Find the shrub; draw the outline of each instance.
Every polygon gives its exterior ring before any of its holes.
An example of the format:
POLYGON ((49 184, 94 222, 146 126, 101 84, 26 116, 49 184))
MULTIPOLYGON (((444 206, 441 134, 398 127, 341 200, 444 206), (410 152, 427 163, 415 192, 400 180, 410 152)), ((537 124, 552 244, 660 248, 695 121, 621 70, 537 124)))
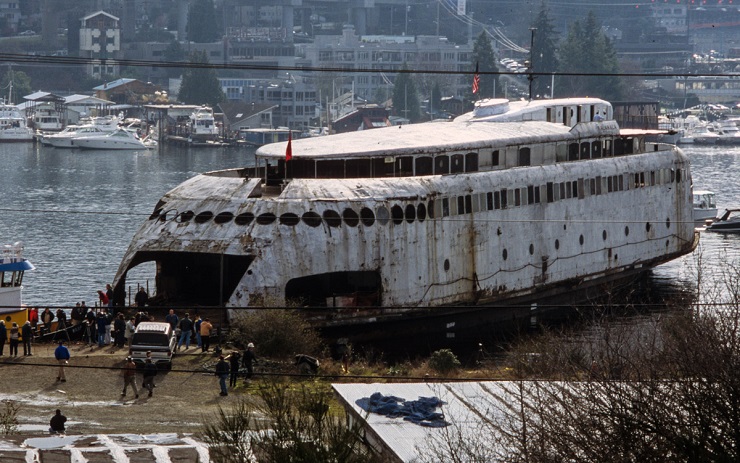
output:
POLYGON ((449 349, 441 349, 432 353, 428 362, 429 368, 441 374, 446 374, 459 368, 461 364, 456 355, 449 349))
POLYGON ((316 356, 320 354, 323 345, 319 335, 301 315, 299 311, 288 309, 257 309, 245 314, 239 314, 231 320, 230 341, 243 347, 250 342, 254 343, 258 356, 263 356, 275 358, 289 358, 298 353, 316 356))
POLYGON ((0 410, 0 431, 4 435, 14 434, 18 432, 18 425, 19 423, 17 417, 20 407, 20 405, 13 401, 9 400, 3 400, 3 409, 0 410))

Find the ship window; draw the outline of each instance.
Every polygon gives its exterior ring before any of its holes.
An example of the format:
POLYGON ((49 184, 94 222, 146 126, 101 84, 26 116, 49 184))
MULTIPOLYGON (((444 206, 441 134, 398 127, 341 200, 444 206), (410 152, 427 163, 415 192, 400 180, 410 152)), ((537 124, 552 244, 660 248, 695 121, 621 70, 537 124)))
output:
POLYGON ((391 216, 394 224, 397 225, 401 224, 403 222, 404 214, 403 209, 398 205, 394 205, 391 209, 391 216))
POLYGON ((652 186, 656 185, 656 178, 655 171, 651 171, 650 174, 650 185, 652 186))
POLYGON ((343 211, 342 216, 345 224, 351 227, 356 227, 359 223, 359 216, 352 208, 347 208, 343 211))
POLYGON ((175 221, 179 223, 186 223, 193 219, 194 215, 195 216, 194 212, 189 210, 190 211, 186 211, 179 214, 175 217, 175 221))
POLYGON ((612 141, 608 139, 603 141, 603 156, 606 157, 611 157, 613 153, 612 152, 612 141))
POLYGON ((449 173, 449 157, 444 155, 434 157, 434 175, 443 175, 449 173))
POLYGON ((450 215, 449 204, 449 198, 443 198, 442 203, 442 217, 446 217, 450 215))
POLYGON ((285 213, 280 216, 279 223, 283 225, 292 226, 293 226, 297 225, 300 221, 300 219, 297 214, 291 213, 285 213))
POLYGON ((222 212, 218 214, 214 217, 214 222, 218 224, 222 224, 230 222, 234 217, 234 214, 230 212, 222 212))
POLYGON ((589 179, 590 195, 596 195, 596 180, 592 178, 593 179, 589 179))
POLYGON ((494 203, 494 209, 501 209, 501 195, 499 191, 497 191, 493 193, 494 203))
POLYGON ((166 211, 165 211, 159 215, 159 220, 163 222, 164 222, 171 219, 177 215, 177 211, 174 209, 170 209, 166 211))
POLYGON ((596 178, 596 193, 597 195, 601 195, 602 193, 602 177, 598 176, 596 178))
POLYGON ((331 227, 339 227, 341 224, 341 219, 340 214, 335 211, 330 209, 323 212, 323 218, 327 225, 331 227))
POLYGON ((479 170, 478 163, 478 153, 473 152, 465 154, 465 172, 475 172, 479 170))
POLYGON ((539 204, 541 201, 541 187, 539 186, 534 186, 534 203, 539 204))
MULTIPOLYGON (((274 223, 277 218, 273 213, 268 212, 266 213, 260 214, 256 219, 256 223, 262 225, 268 225, 274 223)), ((197 218, 196 216, 196 220, 197 222, 197 218)))
POLYGON ((410 204, 406 206, 405 211, 405 218, 408 224, 409 223, 413 223, 416 217, 416 209, 414 205, 410 204))
POLYGON ((568 156, 568 160, 570 161, 574 161, 578 160, 579 151, 579 147, 578 143, 571 143, 569 146, 568 156))
POLYGON ((556 145, 556 162, 564 162, 568 160, 568 146, 570 146, 563 143, 561 143, 556 145))
POLYGON ((463 196, 459 196, 458 198, 457 196, 457 214, 464 214, 465 212, 465 199, 463 196))
POLYGON ((426 207, 424 203, 420 203, 417 208, 417 217, 420 222, 423 222, 426 218, 426 207))
POLYGON ((316 178, 344 178, 345 174, 344 169, 344 160, 325 160, 323 161, 317 161, 316 166, 316 178))
POLYGON ((560 193, 559 198, 562 199, 566 199, 565 182, 561 182, 560 184, 559 182, 559 191, 560 193))
POLYGON ((601 142, 599 141, 594 141, 591 146, 592 158, 600 158, 601 156, 601 142))
POLYGON ((416 158, 415 163, 415 176, 432 175, 433 173, 433 159, 428 156, 425 156, 416 158))
POLYGON ((580 188, 579 190, 579 185, 578 180, 572 182, 572 189, 573 197, 582 199, 583 197, 579 194, 580 188))
POLYGON ((547 202, 551 203, 555 201, 554 194, 554 186, 553 182, 547 182, 546 186, 546 190, 547 202))
POLYGON ((205 211, 200 213, 195 216, 195 222, 201 224, 206 222, 212 219, 214 215, 213 212, 209 211, 205 211))
POLYGON ((514 205, 516 206, 520 206, 521 204, 521 191, 518 187, 517 189, 514 189, 514 205))
POLYGON ((459 154, 451 155, 450 170, 451 173, 459 173, 464 172, 464 159, 463 155, 459 154))
POLYGON ((607 178, 607 191, 611 193, 612 191, 613 193, 613 180, 611 176, 607 178))
POLYGON ((400 177, 413 176, 413 158, 409 156, 405 156, 401 157, 396 157, 396 167, 395 176, 400 177))
POLYGON ((670 179, 671 183, 675 182, 676 180, 676 173, 674 169, 671 169, 670 174, 670 179))
POLYGON ((240 214, 235 217, 235 223, 238 225, 245 226, 250 224, 254 218, 254 214, 250 212, 246 212, 240 214))
POLYGON ((497 166, 500 165, 500 157, 499 150, 494 150, 492 153, 492 164, 493 166, 497 166))
POLYGON ((502 189, 504 190, 501 190, 501 207, 502 209, 506 209, 509 203, 508 192, 506 189, 502 189))
POLYGON ((374 225, 375 220, 375 216, 373 212, 370 208, 363 207, 360 212, 360 217, 363 225, 369 227, 374 225))
POLYGON ((322 221, 321 216, 317 213, 313 211, 307 211, 302 216, 302 221, 307 225, 311 227, 317 227, 321 225, 322 221))
POLYGON ((590 143, 588 142, 582 142, 580 146, 580 159, 589 159, 590 157, 590 143))
POLYGON ((381 225, 385 225, 388 223, 390 216, 388 209, 385 206, 381 206, 377 208, 376 215, 378 221, 381 225))
POLYGON ((531 162, 531 153, 530 148, 526 147, 525 148, 521 148, 518 153, 518 165, 521 166, 529 166, 531 162))
POLYGON ((681 173, 681 169, 678 169, 676 172, 676 183, 681 183, 682 179, 681 181, 682 174, 681 173))
POLYGON ((486 195, 487 210, 492 210, 494 207, 493 197, 493 193, 491 192, 487 192, 486 195))
POLYGON ((616 138, 614 141, 614 155, 618 156, 621 155, 625 154, 625 143, 624 139, 620 138, 616 138))
POLYGON ((624 179, 623 175, 619 175, 618 178, 618 187, 619 191, 623 191, 624 189, 624 179))
MULTIPOLYGON (((345 161, 346 177, 349 178, 365 178, 372 177, 372 159, 349 159, 345 161)), ((313 168, 312 170, 312 177, 313 175, 313 168)))
POLYGON ((530 185, 527 188, 527 204, 533 204, 534 202, 534 186, 530 185))
POLYGON ((466 214, 468 214, 472 213, 472 199, 471 195, 466 195, 464 198, 465 208, 464 210, 466 214))
POLYGON ((435 208, 439 206, 440 202, 438 201, 433 200, 429 200, 427 207, 429 216, 430 219, 434 219, 434 218, 439 216, 438 212, 435 208))

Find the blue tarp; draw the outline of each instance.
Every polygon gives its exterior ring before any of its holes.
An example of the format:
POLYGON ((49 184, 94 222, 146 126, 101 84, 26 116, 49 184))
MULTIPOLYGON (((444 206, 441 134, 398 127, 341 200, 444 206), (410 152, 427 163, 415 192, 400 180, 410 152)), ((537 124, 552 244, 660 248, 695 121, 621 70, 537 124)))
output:
POLYGON ((383 415, 393 418, 402 417, 404 420, 412 422, 422 426, 435 427, 442 427, 447 426, 451 423, 446 422, 444 418, 444 414, 436 411, 437 407, 447 404, 436 397, 419 397, 418 400, 408 400, 394 396, 385 396, 378 391, 370 396, 356 400, 356 404, 361 408, 366 411, 383 415))

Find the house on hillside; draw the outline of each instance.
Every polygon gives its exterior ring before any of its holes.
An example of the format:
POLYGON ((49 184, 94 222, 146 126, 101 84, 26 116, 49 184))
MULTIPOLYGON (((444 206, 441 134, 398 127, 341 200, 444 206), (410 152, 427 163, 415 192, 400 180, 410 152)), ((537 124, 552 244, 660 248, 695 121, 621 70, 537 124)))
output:
POLYGON ((79 53, 80 57, 92 59, 87 65, 87 72, 90 76, 102 78, 113 75, 118 75, 120 70, 115 60, 120 58, 121 47, 119 18, 103 11, 98 11, 82 18, 79 34, 79 53))
POLYGON ((349 132, 390 126, 391 124, 388 117, 389 113, 387 109, 374 104, 355 107, 355 110, 347 114, 332 122, 332 133, 338 133, 349 132))

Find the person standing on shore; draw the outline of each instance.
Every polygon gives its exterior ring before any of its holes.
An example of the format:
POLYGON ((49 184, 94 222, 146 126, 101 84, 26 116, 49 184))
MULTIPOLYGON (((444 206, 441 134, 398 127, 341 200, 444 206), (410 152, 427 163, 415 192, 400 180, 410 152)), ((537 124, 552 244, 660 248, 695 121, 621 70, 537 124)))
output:
POLYGON ((202 339, 200 333, 200 329, 202 322, 202 321, 200 316, 196 314, 195 316, 194 323, 194 330, 196 338, 198 348, 202 348, 202 339))
POLYGON ((230 377, 229 386, 234 388, 237 384, 237 381, 239 373, 240 364, 241 358, 241 354, 237 349, 227 356, 230 366, 230 377))
POLYGON ((137 307, 141 308, 145 307, 148 301, 148 295, 146 291, 142 285, 136 295, 134 299, 137 307))
POLYGON ((154 386, 154 378, 157 374, 157 366, 153 363, 151 358, 147 357, 144 367, 142 387, 148 389, 148 397, 152 397, 153 393, 154 386))
POLYGON ((185 313, 184 318, 180 322, 179 326, 180 330, 180 336, 177 344, 176 351, 185 343, 185 349, 188 350, 193 329, 193 322, 189 317, 189 313, 185 313))
POLYGON ((136 384, 136 365, 131 357, 126 357, 126 363, 123 370, 124 385, 123 390, 121 394, 122 397, 125 397, 128 386, 131 386, 137 400, 139 396, 136 384))
POLYGON ((105 293, 108 299, 108 307, 111 311, 112 313, 113 303, 114 293, 111 284, 106 284, 106 293, 105 293))
POLYGON ((136 327, 135 322, 135 317, 130 317, 130 318, 126 323, 126 328, 125 335, 126 345, 130 345, 130 343, 135 332, 136 327))
POLYGON ((12 322, 10 333, 10 356, 18 356, 18 346, 19 342, 20 332, 19 328, 16 322, 12 322))
POLYGON ((210 337, 213 327, 208 318, 203 320, 200 326, 200 334, 202 345, 202 352, 207 352, 210 347, 210 337))
POLYGON ((0 320, 0 356, 3 356, 5 344, 7 343, 8 338, 8 334, 6 326, 4 320, 0 320))
POLYGON ((21 336, 23 344, 24 356, 28 356, 32 355, 31 350, 31 342, 33 338, 33 332, 30 321, 26 321, 21 329, 21 336))
POLYGON ((70 352, 61 340, 60 340, 57 347, 54 352, 55 358, 59 364, 59 369, 58 374, 57 381, 66 382, 65 372, 64 368, 66 364, 67 365, 70 358, 70 352))
POLYGON ((221 391, 219 395, 227 397, 228 393, 226 385, 226 381, 229 377, 230 370, 229 365, 225 360, 224 356, 219 356, 219 360, 216 365, 216 369, 215 374, 219 379, 219 383, 221 391))
POLYGON ((252 377, 253 373, 253 365, 256 361, 256 356, 254 352, 255 346, 252 342, 248 343, 246 351, 244 352, 243 361, 243 367, 247 368, 247 373, 245 377, 245 383, 252 377))

